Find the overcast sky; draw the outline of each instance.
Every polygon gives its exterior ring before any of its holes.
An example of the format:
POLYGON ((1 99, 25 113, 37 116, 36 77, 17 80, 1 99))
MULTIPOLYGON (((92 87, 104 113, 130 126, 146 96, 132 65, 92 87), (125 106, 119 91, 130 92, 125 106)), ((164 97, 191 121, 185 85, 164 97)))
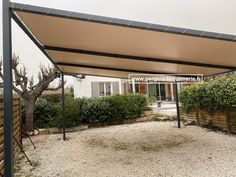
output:
MULTIPOLYGON (((127 19, 148 22, 179 27, 182 27, 215 32, 231 34, 236 34, 236 25, 235 21, 236 17, 236 0, 15 0, 14 2, 29 4, 47 7, 56 8, 93 14, 106 16, 127 19)), ((38 67, 40 63, 46 64, 50 64, 46 57, 42 54, 15 23, 13 21, 13 52, 20 55, 21 62, 25 64, 30 75, 39 73, 38 67)), ((0 31, 1 32, 0 39, 0 56, 2 56, 2 20, 0 26, 1 26, 0 31)), ((2 3, 0 6, 0 12, 2 15, 2 3)))

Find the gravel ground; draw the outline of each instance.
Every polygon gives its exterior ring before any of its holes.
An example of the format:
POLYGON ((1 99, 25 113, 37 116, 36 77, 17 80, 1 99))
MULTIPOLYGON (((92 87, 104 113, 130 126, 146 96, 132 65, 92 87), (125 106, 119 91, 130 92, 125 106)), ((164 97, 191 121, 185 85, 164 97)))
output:
POLYGON ((23 156, 18 163, 16 177, 31 177, 104 177, 177 177, 236 177, 236 135, 228 135, 193 126, 184 127, 177 130, 175 122, 147 122, 143 123, 130 124, 100 128, 96 128, 78 132, 68 133, 69 140, 65 142, 61 141, 61 135, 43 135, 32 137, 37 146, 35 151, 26 138, 24 141, 25 149, 30 159, 33 160, 34 167, 30 167, 23 156))

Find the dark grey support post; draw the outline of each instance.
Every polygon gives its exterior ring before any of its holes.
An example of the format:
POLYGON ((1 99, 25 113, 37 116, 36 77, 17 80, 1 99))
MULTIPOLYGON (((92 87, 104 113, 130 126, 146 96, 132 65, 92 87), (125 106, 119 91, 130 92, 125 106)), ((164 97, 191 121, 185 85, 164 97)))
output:
POLYGON ((181 128, 180 118, 179 105, 178 91, 178 87, 176 82, 175 87, 176 99, 176 103, 177 117, 178 128, 181 128))
POLYGON ((64 142, 66 139, 65 124, 65 101, 64 86, 64 73, 61 73, 61 87, 62 91, 61 95, 62 93, 61 98, 62 103, 61 106, 62 106, 61 109, 61 119, 62 123, 61 121, 62 125, 63 137, 64 142))
POLYGON ((13 126, 13 120, 12 93, 12 51, 11 30, 11 18, 9 8, 10 4, 9 0, 3 0, 2 3, 2 13, 3 35, 3 67, 4 93, 3 97, 4 101, 3 100, 4 108, 4 157, 5 177, 13 177, 14 173, 13 171, 14 167, 13 158, 13 129, 12 124, 13 126))

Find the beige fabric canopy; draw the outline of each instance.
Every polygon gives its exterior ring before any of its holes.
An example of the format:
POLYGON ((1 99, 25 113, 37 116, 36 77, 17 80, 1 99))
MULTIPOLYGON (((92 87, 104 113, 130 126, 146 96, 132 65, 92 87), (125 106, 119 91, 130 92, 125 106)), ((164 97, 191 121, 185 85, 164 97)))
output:
POLYGON ((129 74, 136 73, 143 73, 190 74, 200 74, 207 75, 224 72, 231 70, 235 70, 236 66, 236 41, 235 43, 236 36, 232 35, 214 33, 188 29, 139 22, 91 15, 45 8, 20 4, 13 4, 12 8, 14 19, 24 30, 39 47, 63 73, 76 73, 81 74, 127 78, 129 74))

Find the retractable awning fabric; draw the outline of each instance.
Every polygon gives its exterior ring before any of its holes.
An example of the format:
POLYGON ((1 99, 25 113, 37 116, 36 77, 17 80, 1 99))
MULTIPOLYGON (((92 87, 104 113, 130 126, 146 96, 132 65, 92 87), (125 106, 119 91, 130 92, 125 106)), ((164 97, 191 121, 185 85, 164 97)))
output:
POLYGON ((11 7, 13 18, 37 45, 63 73, 74 73, 91 75, 127 78, 129 74, 138 73, 153 74, 157 73, 174 74, 198 74, 209 75, 236 69, 236 36, 232 35, 208 32, 160 25, 119 19, 79 13, 15 3, 11 7))

